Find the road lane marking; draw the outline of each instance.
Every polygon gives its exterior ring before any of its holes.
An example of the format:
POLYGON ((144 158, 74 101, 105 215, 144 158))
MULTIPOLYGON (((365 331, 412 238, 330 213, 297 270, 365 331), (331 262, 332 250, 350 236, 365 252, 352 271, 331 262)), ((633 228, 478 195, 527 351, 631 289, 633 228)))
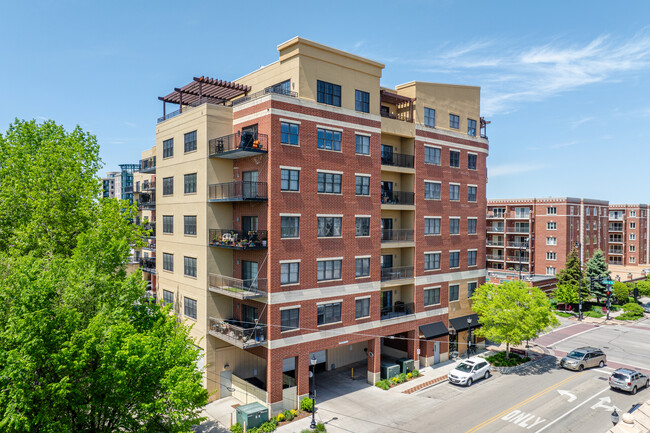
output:
POLYGON ((535 416, 537 415, 527 413, 519 410, 515 410, 501 418, 502 420, 507 421, 514 424, 524 428, 530 429, 537 425, 546 421, 547 420, 542 418, 535 416), (537 418, 531 425, 527 424, 535 418, 537 418))
POLYGON ((577 399, 577 397, 573 394, 568 391, 562 390, 558 390, 558 392, 560 395, 565 396, 565 395, 569 397, 568 402, 570 403, 577 399))
POLYGON ((559 344, 570 339, 581 335, 591 331, 599 328, 596 326, 594 326, 588 329, 572 335, 560 340, 555 342, 548 346, 546 347, 555 347, 559 344))
POLYGON ((486 420, 465 432, 466 433, 471 433, 475 432, 516 409, 555 389, 572 380, 586 373, 587 372, 582 372, 570 376, 555 384, 535 394, 505 410, 494 416, 486 420))
POLYGON ((611 403, 611 399, 607 396, 608 397, 601 397, 597 403, 592 406, 591 405, 591 409, 595 410, 599 408, 603 408, 607 410, 608 411, 612 411, 617 408, 620 412, 620 409, 615 406, 612 406, 604 404, 605 402, 610 403, 611 403))
POLYGON ((568 415, 579 408, 609 389, 609 387, 606 388, 593 395, 583 402, 566 412, 562 415, 540 429, 535 432, 535 433, 539 433, 543 431, 568 415))

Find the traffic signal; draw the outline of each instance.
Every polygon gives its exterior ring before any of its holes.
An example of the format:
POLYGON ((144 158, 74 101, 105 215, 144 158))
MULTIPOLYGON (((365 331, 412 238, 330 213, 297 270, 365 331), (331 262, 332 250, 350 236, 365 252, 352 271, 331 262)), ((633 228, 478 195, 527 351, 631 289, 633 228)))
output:
POLYGON ((607 289, 606 294, 608 297, 611 295, 611 291, 609 290, 608 291, 607 289))

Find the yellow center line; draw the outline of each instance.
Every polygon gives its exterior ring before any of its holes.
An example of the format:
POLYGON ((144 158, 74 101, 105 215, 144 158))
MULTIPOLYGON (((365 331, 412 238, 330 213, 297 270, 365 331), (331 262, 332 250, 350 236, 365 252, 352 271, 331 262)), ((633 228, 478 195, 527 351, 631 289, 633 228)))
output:
POLYGON ((498 414, 465 432, 466 433, 471 433, 475 432, 498 419, 516 409, 551 391, 572 380, 587 372, 582 372, 580 373, 574 374, 563 380, 543 390, 505 410, 498 414))

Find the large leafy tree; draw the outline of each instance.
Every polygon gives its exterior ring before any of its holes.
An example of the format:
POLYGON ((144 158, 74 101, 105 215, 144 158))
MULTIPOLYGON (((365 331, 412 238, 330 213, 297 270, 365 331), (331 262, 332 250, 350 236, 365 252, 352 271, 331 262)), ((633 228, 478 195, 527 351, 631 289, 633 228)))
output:
POLYGON ((144 284, 139 273, 127 275, 125 269, 131 246, 140 242, 142 230, 129 222, 135 217, 135 209, 127 203, 98 199, 98 181, 95 176, 99 163, 95 139, 78 128, 70 134, 52 122, 41 123, 17 121, 0 141, 0 302, 0 426, 1 432, 84 432, 143 431, 186 432, 200 420, 199 413, 207 398, 196 364, 200 354, 186 328, 166 309, 143 301, 144 284), (7 202, 15 203, 20 209, 11 210, 7 202), (43 154, 38 145, 46 146, 49 151, 43 154), (17 219, 5 218, 5 210, 17 219), (76 184, 80 191, 68 191, 76 184), (20 167, 33 174, 27 177, 20 167))
POLYGON ((530 287, 525 283, 520 281, 508 281, 499 285, 485 284, 479 287, 475 292, 472 298, 472 309, 478 314, 481 327, 476 330, 477 335, 499 343, 506 343, 506 356, 509 357, 510 346, 519 344, 523 341, 534 339, 544 330, 559 323, 551 310, 549 301, 545 294, 538 288, 530 287))
POLYGON ((603 251, 599 249, 594 252, 591 258, 587 261, 585 270, 586 276, 589 282, 593 281, 593 286, 591 289, 591 293, 600 303, 600 299, 606 297, 606 285, 602 284, 602 279, 609 279, 609 272, 607 269, 607 265, 603 251))
POLYGON ((584 274, 577 250, 573 249, 567 256, 565 268, 560 270, 557 274, 558 285, 564 285, 573 289, 577 293, 580 287, 582 288, 581 292, 583 301, 589 299, 590 293, 587 281, 584 274))

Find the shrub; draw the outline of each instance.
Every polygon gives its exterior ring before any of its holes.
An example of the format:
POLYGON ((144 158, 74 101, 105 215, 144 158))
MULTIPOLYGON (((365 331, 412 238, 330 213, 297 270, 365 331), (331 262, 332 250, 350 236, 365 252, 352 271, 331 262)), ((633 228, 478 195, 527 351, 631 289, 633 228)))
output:
POLYGON ((292 409, 289 411, 293 417, 296 417, 298 414, 297 410, 292 409))
POLYGON ((384 380, 377 381, 375 385, 380 388, 384 390, 388 390, 390 387, 390 383, 388 380, 384 379, 384 380))
MULTIPOLYGON (((286 410, 280 415, 282 415, 284 420, 289 421, 290 421, 296 416, 290 410, 286 410)), ((279 419, 279 416, 278 417, 279 419)))
POLYGON ((284 413, 279 413, 277 416, 277 421, 280 422, 284 421, 285 418, 284 413))
POLYGON ((398 382, 398 383, 402 383, 406 381, 407 379, 407 378, 406 374, 402 373, 397 376, 398 382))
POLYGON ((551 309, 556 309, 557 307, 558 301, 556 297, 553 297, 549 299, 549 304, 550 302, 551 309))
POLYGON ((277 425, 270 421, 268 421, 264 423, 259 427, 259 431, 265 433, 270 433, 276 430, 277 425))
POLYGON ((628 302, 629 296, 629 292, 630 290, 628 286, 623 283, 616 281, 612 288, 612 297, 616 300, 621 304, 628 302))
POLYGON ((411 379, 413 376, 411 372, 410 372, 406 374, 407 378, 407 379, 411 379))
POLYGON ((420 374, 419 370, 413 370, 411 373, 413 377, 419 377, 420 375, 420 374))
POLYGON ((506 359, 506 352, 498 352, 495 354, 484 358, 489 362, 495 366, 500 367, 506 367, 520 365, 531 360, 527 357, 523 357, 513 353, 510 353, 510 358, 506 359))
POLYGON ((326 433, 326 429, 324 424, 322 423, 318 423, 314 432, 322 433, 326 433))
POLYGON ((301 410, 309 412, 312 412, 313 408, 313 404, 311 399, 307 397, 304 397, 300 402, 300 406, 301 410))
POLYGON ((243 427, 238 422, 230 427, 230 431, 233 433, 243 433, 243 427))
POLYGON ((260 428, 258 427, 256 428, 252 428, 247 430, 247 433, 260 433, 260 428))
POLYGON ((639 316, 637 316, 628 312, 627 312, 615 317, 615 319, 620 320, 631 321, 640 319, 639 318, 639 316))
POLYGON ((628 303, 622 306, 622 308, 624 312, 624 314, 632 316, 643 317, 644 312, 643 307, 635 303, 628 303))

